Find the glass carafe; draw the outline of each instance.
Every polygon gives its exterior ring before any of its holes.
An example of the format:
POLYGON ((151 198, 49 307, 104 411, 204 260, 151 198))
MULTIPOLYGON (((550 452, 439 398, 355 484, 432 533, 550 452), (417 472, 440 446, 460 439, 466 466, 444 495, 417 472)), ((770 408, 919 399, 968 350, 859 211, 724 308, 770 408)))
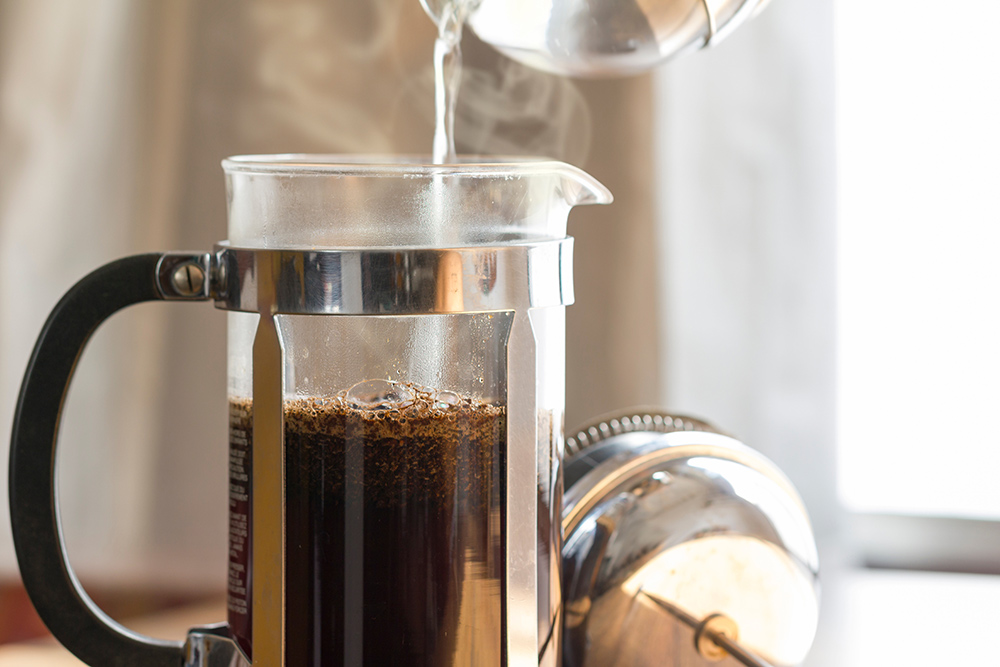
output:
POLYGON ((561 471, 564 394, 564 306, 572 302, 572 240, 564 234, 570 207, 611 200, 606 190, 581 170, 548 161, 504 161, 447 165, 324 156, 249 156, 225 160, 230 237, 208 254, 151 254, 113 262, 82 280, 56 308, 37 345, 19 402, 12 449, 11 503, 16 547, 27 588, 44 620, 62 642, 88 664, 155 664, 308 665, 558 665, 561 619, 560 547, 561 471), (183 646, 132 635, 103 616, 82 592, 61 547, 50 469, 61 396, 72 373, 72 361, 98 323, 129 303, 163 298, 210 299, 229 313, 230 541, 228 624, 193 630, 183 646))

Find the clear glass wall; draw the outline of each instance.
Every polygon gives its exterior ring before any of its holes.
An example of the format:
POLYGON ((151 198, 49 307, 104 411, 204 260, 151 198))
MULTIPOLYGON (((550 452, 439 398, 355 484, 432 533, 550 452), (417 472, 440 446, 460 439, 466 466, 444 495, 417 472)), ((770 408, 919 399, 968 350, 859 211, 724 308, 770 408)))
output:
MULTIPOLYGON (((516 284, 476 284, 476 290, 507 290, 517 304, 508 310, 471 312, 442 300, 434 309, 453 312, 407 315, 276 315, 284 368, 286 662, 291 665, 505 665, 528 660, 555 667, 559 646, 561 463, 564 390, 564 309, 528 307, 529 275, 521 273, 516 284)), ((443 167, 308 163, 292 156, 273 166, 254 160, 226 164, 230 199, 230 244, 251 248, 500 247, 564 238, 567 211, 573 204, 604 200, 607 193, 589 177, 565 165, 544 162, 443 167)), ((252 313, 229 313, 229 372, 231 452, 230 626, 246 652, 251 653, 252 574, 250 553, 253 414, 253 342, 259 316, 252 313)))

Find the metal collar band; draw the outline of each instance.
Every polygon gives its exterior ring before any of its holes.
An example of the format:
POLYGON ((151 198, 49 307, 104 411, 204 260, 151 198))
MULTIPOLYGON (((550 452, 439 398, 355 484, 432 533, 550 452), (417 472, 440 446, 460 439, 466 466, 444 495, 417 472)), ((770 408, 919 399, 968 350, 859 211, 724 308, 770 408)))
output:
POLYGON ((559 240, 525 244, 447 249, 405 248, 322 250, 234 248, 225 243, 215 246, 219 287, 216 291, 216 307, 227 310, 258 312, 262 276, 273 276, 274 312, 280 314, 359 315, 391 315, 478 312, 567 305, 573 302, 572 273, 572 237, 559 240))

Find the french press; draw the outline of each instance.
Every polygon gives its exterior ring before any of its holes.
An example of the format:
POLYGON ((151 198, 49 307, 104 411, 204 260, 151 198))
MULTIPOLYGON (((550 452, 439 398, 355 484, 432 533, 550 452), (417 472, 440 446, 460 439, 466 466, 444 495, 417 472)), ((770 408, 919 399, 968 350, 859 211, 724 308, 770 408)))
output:
POLYGON ((10 495, 15 546, 26 589, 46 625, 69 650, 91 665, 484 665, 558 665, 561 642, 561 543, 565 306, 572 303, 572 241, 564 231, 571 206, 611 201, 610 193, 590 176, 563 163, 536 160, 471 162, 449 165, 328 156, 239 156, 225 161, 230 237, 207 253, 158 253, 124 258, 96 270, 73 287, 52 311, 31 358, 17 404, 11 452, 10 495), (186 643, 162 642, 133 634, 104 615, 84 593, 63 550, 54 482, 55 446, 61 408, 79 354, 98 325, 117 310, 147 300, 211 300, 228 314, 228 384, 230 415, 230 541, 228 624, 193 631, 186 643))
POLYGON ((771 462, 703 422, 649 411, 600 418, 563 441, 565 305, 572 302, 572 239, 564 235, 571 206, 611 201, 609 193, 585 173, 558 162, 518 161, 440 165, 300 155, 239 157, 226 160, 230 237, 209 253, 148 254, 117 260, 82 279, 55 307, 31 356, 15 415, 9 482, 13 537, 25 587, 44 622, 59 641, 88 664, 189 667, 308 666, 380 664, 605 667, 650 667, 732 659, 751 666, 799 664, 816 628, 818 565, 808 517, 793 487, 771 462), (130 304, 161 299, 214 300, 228 315, 230 441, 228 622, 191 630, 183 644, 137 636, 102 614, 81 587, 63 550, 54 482, 55 446, 62 403, 80 351, 101 321, 130 304))

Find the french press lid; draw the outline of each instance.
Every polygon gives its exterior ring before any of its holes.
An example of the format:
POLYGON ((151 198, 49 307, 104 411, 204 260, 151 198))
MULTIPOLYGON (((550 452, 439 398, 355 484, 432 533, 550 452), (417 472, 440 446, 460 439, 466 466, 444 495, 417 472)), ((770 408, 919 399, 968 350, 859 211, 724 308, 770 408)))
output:
POLYGON ((726 664, 790 666, 803 661, 815 635, 818 612, 818 558, 809 519, 797 492, 778 468, 759 453, 699 420, 646 409, 598 419, 567 439, 566 488, 563 517, 563 560, 565 627, 563 650, 565 667, 699 665, 730 658, 726 664))

